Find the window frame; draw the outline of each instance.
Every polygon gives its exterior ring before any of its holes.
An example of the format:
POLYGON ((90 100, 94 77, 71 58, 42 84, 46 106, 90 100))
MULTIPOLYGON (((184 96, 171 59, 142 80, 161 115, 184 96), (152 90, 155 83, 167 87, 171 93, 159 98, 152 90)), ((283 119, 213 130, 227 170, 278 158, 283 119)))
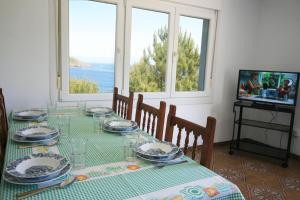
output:
POLYGON ((207 9, 199 8, 195 8, 188 6, 183 6, 181 5, 176 7, 175 31, 173 55, 172 78, 171 93, 171 97, 177 98, 188 97, 207 97, 211 96, 211 90, 212 74, 213 62, 214 48, 216 29, 216 16, 215 11, 207 9), (180 27, 180 16, 192 17, 205 19, 209 19, 209 26, 208 35, 206 60, 205 73, 205 83, 203 91, 176 91, 176 79, 177 63, 178 39, 180 27))
POLYGON ((150 11, 159 12, 168 14, 168 47, 166 67, 165 88, 165 92, 134 92, 141 94, 146 98, 166 98, 170 96, 171 90, 171 80, 170 73, 171 75, 172 58, 172 54, 174 35, 173 29, 175 28, 173 23, 175 15, 175 8, 168 3, 163 2, 159 2, 159 4, 152 3, 148 1, 144 0, 127 0, 126 8, 125 33, 125 44, 124 65, 124 89, 127 93, 129 90, 129 85, 130 77, 129 73, 131 54, 131 45, 132 11, 133 8, 142 9, 150 11))
MULTIPOLYGON (((150 2, 147 0, 91 0, 96 2, 112 4, 116 5, 116 22, 115 45, 115 76, 114 85, 119 88, 122 94, 127 95, 129 92, 129 73, 131 54, 131 36, 132 14, 132 8, 136 8, 165 13, 169 15, 168 22, 168 53, 167 57, 165 92, 134 92, 143 94, 146 99, 169 99, 173 102, 184 102, 189 99, 191 104, 198 102, 212 102, 212 94, 213 66, 215 41, 217 26, 217 14, 216 10, 189 5, 184 5, 179 3, 160 0, 153 0, 150 2), (204 91, 176 91, 176 78, 177 56, 180 16, 194 17, 198 18, 209 19, 209 24, 205 73, 205 86, 204 91)), ((70 94, 69 91, 69 7, 69 0, 62 0, 60 6, 61 6, 60 13, 59 36, 60 60, 59 72, 61 73, 59 78, 59 100, 66 101, 78 101, 82 100, 86 101, 107 100, 111 100, 112 93, 86 94, 70 94)))
MULTIPOLYGON (((71 94, 69 91, 69 83, 70 79, 69 72, 69 0, 62 0, 61 3, 61 23, 60 27, 61 37, 61 77, 60 100, 65 101, 78 101, 82 100, 86 101, 91 100, 107 100, 111 99, 113 92, 109 93, 85 94, 71 94)), ((123 26, 124 22, 124 6, 122 0, 92 0, 95 2, 112 4, 116 5, 116 19, 115 48, 114 63, 115 67, 114 76, 114 85, 121 88, 123 79, 123 47, 124 49, 123 42, 123 38, 124 30, 123 26)))

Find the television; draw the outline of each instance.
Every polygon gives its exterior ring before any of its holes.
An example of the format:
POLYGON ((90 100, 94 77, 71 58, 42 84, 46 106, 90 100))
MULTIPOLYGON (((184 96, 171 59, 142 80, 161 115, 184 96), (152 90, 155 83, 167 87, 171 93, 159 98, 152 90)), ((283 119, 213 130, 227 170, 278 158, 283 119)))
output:
POLYGON ((256 70, 240 70, 239 75, 237 95, 237 100, 242 100, 251 101, 259 103, 276 104, 280 104, 296 106, 297 97, 299 80, 299 73, 295 72, 266 71, 256 70))

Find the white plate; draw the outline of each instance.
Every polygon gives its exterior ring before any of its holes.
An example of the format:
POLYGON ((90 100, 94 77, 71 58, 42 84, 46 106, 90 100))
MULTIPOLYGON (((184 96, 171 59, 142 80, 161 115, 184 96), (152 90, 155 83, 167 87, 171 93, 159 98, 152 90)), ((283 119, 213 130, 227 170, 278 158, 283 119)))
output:
POLYGON ((107 132, 114 133, 118 133, 122 135, 126 135, 130 133, 136 132, 137 129, 130 130, 126 131, 122 131, 118 130, 120 131, 116 130, 106 129, 107 128, 103 127, 103 130, 107 132))
POLYGON ((156 159, 152 158, 154 159, 147 157, 147 158, 139 154, 137 154, 137 158, 138 157, 141 159, 152 162, 157 163, 165 163, 178 162, 176 161, 184 156, 184 153, 183 152, 180 148, 179 150, 173 158, 169 160, 164 160, 156 159))
POLYGON ((127 120, 109 120, 111 121, 107 121, 103 124, 103 128, 104 126, 105 128, 106 129, 114 131, 131 131, 136 129, 137 127, 138 129, 137 123, 133 121, 127 120))
POLYGON ((16 178, 5 172, 3 173, 3 177, 5 181, 12 184, 23 185, 30 185, 45 184, 49 183, 58 179, 62 178, 68 174, 70 173, 71 169, 71 164, 69 164, 62 170, 61 170, 57 177, 53 178, 49 179, 51 180, 46 180, 33 182, 29 182, 25 180, 21 180, 16 178))
POLYGON ((5 172, 17 178, 26 178, 30 179, 39 178, 43 178, 51 175, 55 176, 55 175, 59 174, 60 171, 68 165, 68 160, 63 156, 58 154, 48 153, 37 153, 39 154, 34 154, 20 158, 12 162, 6 167, 5 172))
POLYGON ((13 119, 13 120, 22 121, 28 121, 41 122, 46 120, 47 118, 47 114, 46 116, 42 116, 37 118, 22 118, 14 116, 13 119))
POLYGON ((136 151, 140 154, 151 157, 158 158, 169 157, 176 154, 179 150, 179 149, 176 145, 166 142, 156 142, 152 143, 147 143, 142 145, 138 147, 136 151))
POLYGON ((105 107, 91 107, 93 108, 89 108, 86 110, 86 114, 91 116, 92 115, 95 113, 103 113, 103 115, 108 115, 113 113, 113 110, 111 108, 105 107))
POLYGON ((58 130, 54 128, 47 126, 31 126, 29 127, 23 128, 16 132, 15 134, 19 136, 34 140, 41 139, 47 139, 51 137, 54 133, 58 132, 58 130))
POLYGON ((20 136, 15 134, 13 135, 12 139, 14 142, 23 143, 46 143, 51 141, 59 137, 61 135, 57 132, 55 133, 53 133, 50 138, 43 139, 37 140, 31 140, 25 137, 20 136))
POLYGON ((123 128, 121 129, 125 128, 129 128, 132 127, 133 123, 131 121, 123 120, 125 121, 121 120, 115 120, 117 121, 112 121, 108 123, 108 125, 114 128, 121 128, 119 129, 123 128))
POLYGON ((46 112, 41 110, 31 109, 32 110, 28 110, 18 111, 13 113, 14 117, 14 118, 21 119, 34 119, 42 117, 47 115, 47 113, 46 112))

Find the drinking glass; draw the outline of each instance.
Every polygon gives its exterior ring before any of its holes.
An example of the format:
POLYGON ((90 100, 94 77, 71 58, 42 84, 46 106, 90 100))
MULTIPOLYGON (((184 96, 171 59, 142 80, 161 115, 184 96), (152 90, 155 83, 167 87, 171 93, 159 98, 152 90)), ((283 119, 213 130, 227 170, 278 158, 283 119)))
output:
POLYGON ((94 132, 99 133, 101 132, 102 128, 102 124, 104 120, 105 117, 104 116, 102 113, 95 113, 93 114, 94 128, 94 132))
POLYGON ((85 138, 71 138, 70 143, 71 141, 71 157, 70 155, 71 162, 73 169, 81 169, 85 167, 86 165, 86 160, 87 144, 88 140, 85 138))
POLYGON ((77 103, 77 107, 80 115, 84 115, 86 110, 86 102, 82 101, 78 101, 77 103))
POLYGON ((47 111, 48 115, 50 115, 57 112, 57 103, 56 102, 52 103, 53 102, 48 102, 47 105, 47 111))
POLYGON ((59 131, 61 136, 69 137, 70 133, 70 125, 71 119, 70 115, 68 115, 58 114, 60 115, 56 115, 57 125, 57 127, 59 131))
POLYGON ((97 113, 97 112, 93 114, 94 126, 94 132, 99 133, 102 131, 103 125, 105 122, 105 121, 109 120, 111 115, 104 114, 102 113, 97 113))
POLYGON ((133 162, 136 161, 136 156, 137 140, 136 135, 126 135, 124 138, 124 160, 129 162, 133 162))
POLYGON ((148 142, 152 142, 148 140, 151 140, 149 139, 150 137, 152 138, 151 136, 149 137, 149 135, 145 134, 145 132, 141 130, 137 130, 139 131, 136 131, 135 135, 137 139, 136 138, 137 142, 136 143, 137 147, 144 144, 148 142))

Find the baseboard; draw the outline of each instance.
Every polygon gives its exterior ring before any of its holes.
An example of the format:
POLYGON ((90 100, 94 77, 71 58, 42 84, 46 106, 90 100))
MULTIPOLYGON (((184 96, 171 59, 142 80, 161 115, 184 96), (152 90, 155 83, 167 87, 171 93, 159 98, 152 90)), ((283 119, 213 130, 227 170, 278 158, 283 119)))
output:
POLYGON ((220 146, 224 146, 229 145, 231 141, 225 141, 221 142, 216 142, 214 143, 214 147, 220 146))
MULTIPOLYGON (((221 142, 216 142, 214 143, 214 147, 222 146, 226 146, 230 144, 231 141, 225 141, 221 142)), ((201 149, 202 145, 197 145, 197 150, 201 149)), ((188 151, 193 149, 193 148, 191 145, 189 148, 188 146, 188 151)))

